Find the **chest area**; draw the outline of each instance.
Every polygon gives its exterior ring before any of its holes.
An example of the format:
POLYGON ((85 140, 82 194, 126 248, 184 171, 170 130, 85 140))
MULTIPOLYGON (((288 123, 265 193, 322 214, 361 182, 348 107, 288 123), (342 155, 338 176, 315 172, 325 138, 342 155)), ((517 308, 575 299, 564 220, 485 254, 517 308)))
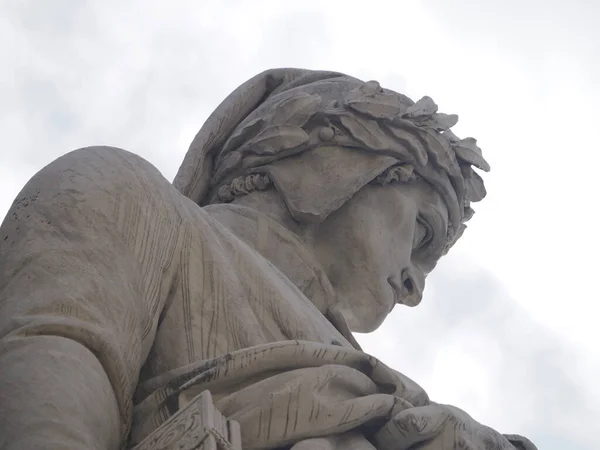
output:
POLYGON ((199 361, 210 359, 241 349, 272 342, 298 340, 346 345, 347 341, 317 308, 308 296, 312 293, 318 293, 317 280, 308 275, 294 283, 285 275, 259 254, 244 246, 231 243, 213 249, 199 248, 197 252, 190 252, 190 258, 200 258, 182 267, 158 328, 151 355, 154 374, 169 370, 199 361))

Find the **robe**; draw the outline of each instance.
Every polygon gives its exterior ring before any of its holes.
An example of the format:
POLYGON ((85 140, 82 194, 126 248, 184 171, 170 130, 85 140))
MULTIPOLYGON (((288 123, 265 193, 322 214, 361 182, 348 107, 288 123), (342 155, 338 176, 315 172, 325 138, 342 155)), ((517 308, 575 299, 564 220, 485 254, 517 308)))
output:
MULTIPOLYGON (((239 423, 243 449, 407 449, 425 435, 425 440, 439 435, 439 449, 454 445, 454 428, 445 426, 445 418, 416 383, 361 351, 336 307, 336 294, 314 256, 294 233, 259 211, 235 204, 200 207, 173 187, 152 165, 136 155, 115 148, 93 147, 66 154, 37 173, 19 193, 0 228, 0 448, 9 450, 34 449, 114 449, 134 447, 208 391, 218 412, 239 423)), ((534 445, 517 435, 489 441, 506 448, 535 449, 534 445)), ((476 433, 496 433, 474 422, 462 412, 452 413, 476 433)))
POLYGON ((98 147, 75 151, 56 160, 33 177, 14 202, 0 230, 0 418, 0 447, 10 449, 35 448, 125 448, 141 441, 196 395, 208 388, 220 413, 240 423, 243 449, 289 447, 318 436, 338 436, 344 449, 352 439, 356 448, 373 448, 360 430, 382 424, 404 409, 429 403, 426 393, 415 383, 358 349, 339 314, 335 314, 336 295, 318 263, 297 236, 261 212, 237 205, 215 205, 202 208, 178 192, 152 165, 136 155, 117 149, 98 147))

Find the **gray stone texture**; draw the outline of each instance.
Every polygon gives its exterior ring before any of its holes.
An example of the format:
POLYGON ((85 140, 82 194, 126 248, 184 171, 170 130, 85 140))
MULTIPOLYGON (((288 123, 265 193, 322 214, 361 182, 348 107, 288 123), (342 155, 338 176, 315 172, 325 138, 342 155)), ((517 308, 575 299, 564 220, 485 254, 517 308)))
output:
POLYGON ((429 97, 414 102, 405 96, 339 73, 277 68, 258 75, 235 90, 211 115, 194 140, 172 184, 144 159, 118 148, 90 147, 66 154, 38 172, 19 193, 0 229, 0 449, 241 448, 432 450, 465 449, 536 449, 526 438, 502 434, 484 426, 457 408, 432 402, 419 384, 361 351, 350 331, 374 331, 397 303, 415 307, 421 299, 427 275, 461 235, 473 211, 470 205, 486 196, 482 180, 474 169, 490 170, 474 138, 460 139, 450 131, 458 117, 439 113, 429 97))

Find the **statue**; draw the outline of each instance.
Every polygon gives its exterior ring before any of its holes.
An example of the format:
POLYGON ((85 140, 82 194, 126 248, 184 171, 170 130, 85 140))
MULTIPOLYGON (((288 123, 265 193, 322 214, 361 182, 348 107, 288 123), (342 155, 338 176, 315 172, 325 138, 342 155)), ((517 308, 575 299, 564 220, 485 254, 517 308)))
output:
POLYGON ((480 424, 459 409, 434 403, 417 383, 362 352, 350 331, 374 331, 397 303, 414 306, 420 303, 426 276, 460 236, 473 212, 470 205, 486 196, 482 178, 472 169, 490 170, 473 138, 459 139, 450 131, 458 116, 438 113, 436 104, 427 96, 415 103, 403 95, 339 73, 280 68, 259 74, 235 90, 212 114, 194 140, 172 185, 143 158, 113 147, 89 147, 66 154, 37 173, 17 196, 0 230, 0 449, 236 448, 351 449, 536 449, 526 438, 499 433, 480 424))

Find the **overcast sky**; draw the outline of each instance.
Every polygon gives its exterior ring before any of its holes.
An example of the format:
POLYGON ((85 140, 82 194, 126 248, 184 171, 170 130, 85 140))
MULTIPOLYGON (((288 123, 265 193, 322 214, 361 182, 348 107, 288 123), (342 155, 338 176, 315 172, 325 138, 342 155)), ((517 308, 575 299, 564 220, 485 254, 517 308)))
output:
POLYGON ((367 80, 373 79, 416 100, 426 94, 434 98, 443 113, 459 113, 458 136, 476 136, 493 170, 486 179, 489 197, 479 205, 464 237, 430 277, 424 301, 417 309, 398 308, 376 333, 358 336, 367 350, 420 383, 435 401, 458 405, 478 420, 502 432, 527 434, 542 450, 597 450, 600 427, 600 336, 597 281, 600 249, 598 230, 600 138, 596 136, 600 90, 600 0, 575 1, 527 0, 329 1, 163 1, 3 0, 0 4, 0 217, 4 216, 21 187, 36 171, 63 153, 86 145, 109 144, 139 153, 172 180, 195 133, 212 110, 236 86, 263 69, 286 66, 338 70, 367 80))

